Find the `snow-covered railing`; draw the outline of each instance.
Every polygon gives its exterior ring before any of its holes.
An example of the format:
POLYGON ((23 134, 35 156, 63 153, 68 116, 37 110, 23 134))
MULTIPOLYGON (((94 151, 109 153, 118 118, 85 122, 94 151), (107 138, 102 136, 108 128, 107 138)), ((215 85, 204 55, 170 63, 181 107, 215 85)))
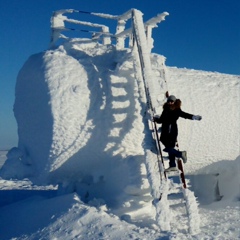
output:
MULTIPOLYGON (((88 12, 71 9, 65 9, 59 10, 54 12, 51 18, 51 37, 50 48, 53 48, 58 40, 59 39, 70 39, 61 32, 68 31, 75 31, 88 32, 92 34, 92 39, 100 41, 102 38, 102 44, 106 45, 108 44, 112 44, 112 39, 115 39, 117 49, 123 49, 125 46, 125 39, 129 37, 129 46, 132 46, 132 27, 126 30, 125 29, 127 21, 132 19, 132 14, 134 9, 131 9, 121 15, 113 15, 101 13, 88 12), (116 33, 109 33, 109 26, 102 24, 83 21, 68 18, 68 17, 63 14, 69 14, 73 13, 86 14, 92 15, 103 18, 117 21, 116 33), (90 27, 96 29, 100 30, 85 30, 70 28, 66 27, 66 23, 74 24, 79 25, 90 27)), ((158 15, 152 18, 145 23, 144 24, 147 37, 148 45, 151 50, 153 46, 152 42, 152 28, 157 27, 157 23, 159 23, 164 20, 167 15, 170 15, 166 12, 158 15)))
POLYGON ((65 39, 68 38, 64 35, 60 33, 63 31, 76 30, 76 29, 64 27, 66 22, 76 24, 82 25, 90 27, 100 28, 100 32, 103 34, 104 34, 103 44, 110 44, 111 42, 109 36, 109 28, 106 26, 105 25, 88 22, 75 20, 74 19, 70 19, 65 16, 62 15, 66 13, 80 12, 72 9, 65 9, 67 10, 63 10, 55 11, 51 19, 51 30, 52 30, 50 47, 54 47, 55 44, 58 39, 61 38, 65 39))

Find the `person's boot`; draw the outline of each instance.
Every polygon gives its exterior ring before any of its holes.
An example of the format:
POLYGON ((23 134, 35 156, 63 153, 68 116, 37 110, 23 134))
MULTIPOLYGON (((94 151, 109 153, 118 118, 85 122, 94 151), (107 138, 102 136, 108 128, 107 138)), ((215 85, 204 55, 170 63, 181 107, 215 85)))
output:
POLYGON ((183 161, 183 163, 186 163, 187 161, 187 152, 185 151, 183 151, 181 152, 182 156, 181 157, 183 161))
POLYGON ((177 167, 170 167, 166 169, 165 172, 177 171, 178 170, 177 167))

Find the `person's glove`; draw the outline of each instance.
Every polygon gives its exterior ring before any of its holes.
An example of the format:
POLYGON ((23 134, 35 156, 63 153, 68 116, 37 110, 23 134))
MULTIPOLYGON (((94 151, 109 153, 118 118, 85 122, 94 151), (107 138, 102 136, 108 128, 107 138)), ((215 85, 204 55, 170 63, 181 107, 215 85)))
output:
POLYGON ((160 117, 159 115, 155 115, 153 118, 153 120, 154 122, 158 120, 160 117))
POLYGON ((193 115, 192 120, 197 120, 199 121, 203 118, 201 116, 197 115, 193 115))

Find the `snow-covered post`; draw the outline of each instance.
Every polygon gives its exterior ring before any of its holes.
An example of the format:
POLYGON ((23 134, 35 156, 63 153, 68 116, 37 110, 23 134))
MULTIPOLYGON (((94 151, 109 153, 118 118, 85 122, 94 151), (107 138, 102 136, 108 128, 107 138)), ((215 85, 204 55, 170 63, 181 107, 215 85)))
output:
POLYGON ((140 58, 142 75, 144 83, 145 83, 146 89, 149 92, 156 92, 154 91, 154 87, 152 84, 152 70, 150 56, 150 52, 148 46, 147 41, 144 24, 143 23, 142 15, 143 15, 139 10, 133 9, 133 29, 134 37, 136 41, 138 47, 139 57, 140 58))
POLYGON ((131 18, 132 13, 132 9, 129 10, 120 16, 118 16, 118 20, 116 32, 116 45, 117 49, 123 49, 125 46, 125 40, 126 36, 131 35, 129 34, 131 30, 132 29, 125 31, 126 21, 131 18))
POLYGON ((152 26, 148 25, 146 27, 147 44, 148 44, 149 51, 150 53, 153 47, 153 43, 152 32, 152 26))
POLYGON ((133 35, 132 33, 129 37, 129 48, 133 48, 133 47, 134 43, 133 45, 134 38, 133 40, 133 35))
POLYGON ((61 32, 65 27, 64 21, 68 18, 67 17, 62 15, 62 14, 66 12, 62 10, 63 11, 58 11, 54 12, 51 18, 51 33, 50 48, 54 48, 55 46, 56 41, 58 40, 61 34, 61 32))
POLYGON ((195 196, 194 197, 194 193, 188 189, 183 189, 184 199, 185 197, 186 203, 186 207, 188 215, 189 229, 189 233, 193 235, 198 234, 200 230, 200 218, 198 210, 198 203, 195 196))
POLYGON ((108 33, 107 34, 103 34, 103 43, 104 45, 111 44, 111 38, 109 36, 109 28, 107 26, 103 26, 102 28, 102 32, 104 33, 108 33))
POLYGON ((51 22, 51 33, 50 48, 54 48, 55 46, 56 41, 61 37, 62 38, 68 38, 60 33, 63 31, 68 30, 70 30, 65 28, 65 21, 66 21, 69 19, 65 16, 62 15, 65 13, 72 13, 76 11, 72 9, 62 9, 64 10, 60 10, 53 12, 50 22, 51 22))
MULTIPOLYGON (((125 27, 126 21, 122 19, 119 19, 118 22, 117 26, 116 33, 117 34, 124 31, 125 27)), ((124 42, 125 38, 123 37, 117 37, 116 40, 116 48, 119 49, 123 49, 124 47, 124 42)))
POLYGON ((169 13, 168 12, 164 12, 162 13, 157 15, 157 16, 150 19, 145 23, 146 28, 146 32, 148 45, 150 52, 153 47, 153 43, 154 41, 152 37, 152 28, 158 27, 157 24, 157 23, 161 23, 160 22, 165 20, 165 17, 169 15, 169 13))
POLYGON ((170 180, 166 179, 164 180, 163 180, 161 185, 160 188, 161 195, 161 199, 160 201, 158 200, 153 203, 155 203, 156 211, 156 220, 159 226, 162 231, 170 231, 171 229, 170 225, 171 213, 169 205, 168 195, 169 187, 169 181, 170 180))

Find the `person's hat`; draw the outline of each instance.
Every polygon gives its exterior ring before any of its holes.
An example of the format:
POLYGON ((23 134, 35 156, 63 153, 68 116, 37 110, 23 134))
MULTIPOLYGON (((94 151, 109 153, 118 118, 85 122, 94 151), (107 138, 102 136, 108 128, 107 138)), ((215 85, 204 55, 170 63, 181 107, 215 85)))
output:
POLYGON ((174 95, 170 95, 167 100, 167 101, 171 101, 175 102, 177 99, 174 95))

